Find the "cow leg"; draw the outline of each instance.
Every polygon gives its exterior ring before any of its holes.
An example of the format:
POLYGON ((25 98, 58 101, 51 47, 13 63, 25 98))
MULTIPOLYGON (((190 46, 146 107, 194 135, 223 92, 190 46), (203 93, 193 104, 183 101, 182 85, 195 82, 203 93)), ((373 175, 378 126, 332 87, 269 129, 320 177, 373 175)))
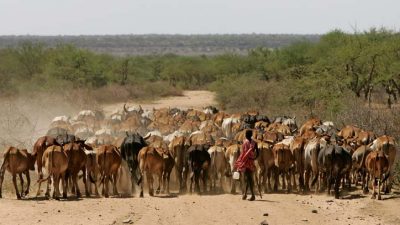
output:
POLYGON ((12 179, 13 183, 16 193, 17 199, 21 199, 21 196, 18 190, 16 179, 16 175, 14 172, 12 175, 12 179))
POLYGON ((25 174, 27 179, 27 187, 24 194, 25 194, 25 196, 29 194, 30 184, 30 177, 29 170, 28 170, 24 172, 26 173, 25 174))
POLYGON ((106 174, 104 180, 104 187, 105 185, 104 189, 105 187, 104 194, 105 198, 109 198, 109 185, 110 175, 108 174, 106 174))
POLYGON ((277 168, 275 168, 274 175, 274 184, 273 191, 276 192, 278 191, 279 181, 279 172, 277 168))
POLYGON ((341 176, 339 175, 337 175, 335 183, 334 192, 335 190, 335 199, 339 199, 340 195, 339 189, 341 180, 341 176))
POLYGON ((114 177, 113 182, 113 194, 114 196, 118 196, 119 194, 117 188, 118 172, 116 172, 115 174, 114 172, 113 179, 114 177))
POLYGON ((305 172, 305 181, 304 188, 304 192, 308 192, 310 189, 309 185, 310 175, 311 175, 310 172, 311 172, 308 168, 305 172))
MULTIPOLYGON (((295 169, 293 168, 291 169, 289 169, 289 179, 288 183, 290 183, 290 177, 292 177, 293 183, 293 189, 296 190, 297 188, 296 180, 296 176, 295 169)), ((289 188, 292 189, 292 187, 289 188)))
POLYGON ((54 183, 53 181, 54 185, 53 198, 57 200, 61 199, 60 198, 60 192, 59 187, 60 179, 60 175, 58 174, 54 176, 54 183))
POLYGON ((90 197, 90 194, 89 189, 87 184, 91 183, 90 182, 89 178, 88 180, 86 174, 86 169, 82 169, 83 176, 83 180, 85 189, 85 193, 86 197, 90 197))
MULTIPOLYGON (((141 172, 141 177, 142 179, 140 185, 140 196, 139 194, 140 198, 143 198, 144 196, 143 191, 144 181, 143 176, 144 178, 144 174, 145 173, 141 172)), ((146 176, 147 180, 148 180, 147 174, 146 176)), ((149 187, 149 184, 148 185, 149 187)))
POLYGON ((190 187, 189 192, 192 193, 192 189, 194 178, 194 172, 191 172, 190 177, 190 187))
POLYGON ((378 179, 378 200, 382 200, 381 195, 381 190, 380 192, 381 186, 381 179, 378 179))
POLYGON ((373 193, 371 199, 375 199, 376 197, 376 182, 374 177, 373 176, 371 180, 373 191, 373 193))
POLYGON ((291 177, 291 172, 289 171, 287 172, 286 173, 287 187, 287 191, 289 194, 292 190, 291 177))
POLYGON ((267 177, 268 187, 269 191, 272 191, 271 178, 273 170, 271 168, 269 169, 268 169, 267 173, 267 177))
POLYGON ((75 187, 75 191, 77 199, 78 198, 82 197, 81 196, 80 190, 77 182, 78 178, 78 174, 76 173, 74 173, 72 177, 73 181, 73 187, 75 187))
POLYGON ((20 194, 22 198, 24 195, 24 181, 22 175, 22 173, 17 174, 19 175, 21 186, 21 193, 20 194))
POLYGON ((159 193, 160 195, 161 189, 161 188, 163 181, 163 174, 162 172, 157 174, 158 180, 158 187, 156 191, 157 196, 159 193))
POLYGON ((284 171, 282 174, 281 172, 282 180, 282 188, 283 190, 286 189, 286 185, 287 187, 285 177, 286 173, 284 171))
POLYGON ((150 196, 154 196, 153 179, 154 181, 152 174, 150 172, 146 172, 147 181, 149 190, 149 194, 150 196))
POLYGON ((203 174, 202 178, 203 184, 203 192, 207 192, 207 180, 208 176, 207 178, 208 175, 207 170, 203 170, 203 174))
MULTIPOLYGON (((46 190, 45 196, 46 198, 50 198, 50 191, 52 183, 52 178, 49 176, 48 178, 46 190)), ((54 175, 53 176, 54 178, 54 175)))
POLYGON ((369 185, 370 177, 368 173, 366 172, 364 172, 364 176, 363 180, 364 179, 363 194, 367 194, 369 191, 369 187, 368 187, 369 185))
POLYGON ((167 175, 167 185, 166 183, 167 187, 166 193, 169 195, 170 193, 169 189, 170 177, 170 171, 167 175))
POLYGON ((327 177, 327 186, 328 192, 327 190, 329 196, 330 194, 331 196, 332 179, 332 178, 331 174, 328 174, 327 177))

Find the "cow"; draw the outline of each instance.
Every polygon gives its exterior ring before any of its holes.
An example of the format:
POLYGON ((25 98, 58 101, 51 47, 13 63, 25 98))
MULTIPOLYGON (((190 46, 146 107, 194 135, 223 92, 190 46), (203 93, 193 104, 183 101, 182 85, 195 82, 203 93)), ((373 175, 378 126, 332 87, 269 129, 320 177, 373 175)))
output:
POLYGON ((207 181, 209 168, 211 161, 210 154, 209 156, 208 150, 210 146, 208 145, 193 145, 188 148, 188 163, 190 167, 191 171, 190 178, 191 178, 189 190, 191 194, 192 192, 193 181, 195 183, 194 190, 195 192, 200 193, 200 189, 199 180, 201 177, 203 184, 203 192, 207 192, 207 181))
POLYGON ((339 189, 341 182, 342 178, 347 174, 348 174, 351 169, 351 165, 352 161, 350 153, 342 147, 334 144, 329 143, 326 139, 322 138, 320 144, 320 150, 318 156, 318 168, 319 174, 318 172, 314 174, 314 178, 311 185, 314 185, 318 178, 321 177, 319 173, 323 173, 325 174, 328 190, 328 194, 331 195, 330 190, 333 182, 334 184, 334 190, 335 198, 338 199, 340 195, 339 189))
POLYGON ((83 174, 83 181, 85 185, 85 193, 87 197, 90 195, 86 183, 87 183, 86 178, 86 159, 85 148, 89 150, 93 150, 91 146, 86 145, 84 140, 79 140, 81 141, 77 141, 69 143, 63 146, 64 149, 67 154, 68 158, 67 180, 70 176, 72 179, 72 192, 75 193, 77 198, 80 198, 81 196, 80 190, 77 181, 78 183, 78 174, 81 170, 83 174))
POLYGON ((30 185, 30 177, 29 170, 34 170, 35 157, 28 153, 26 149, 20 150, 14 147, 9 147, 4 153, 4 160, 0 170, 0 199, 2 196, 2 187, 4 176, 6 170, 12 174, 12 178, 17 198, 17 199, 21 199, 21 198, 29 193, 30 185), (16 180, 17 173, 20 179, 21 185, 21 193, 19 192, 16 180), (22 174, 24 173, 27 179, 27 187, 24 192, 24 186, 22 174))
POLYGON ((37 168, 38 176, 39 174, 39 179, 42 179, 43 178, 42 167, 42 157, 45 150, 49 147, 53 145, 57 145, 60 146, 60 145, 56 140, 54 137, 48 136, 44 136, 39 138, 38 138, 33 147, 32 154, 32 156, 36 157, 37 168))
POLYGON ((239 123, 240 121, 240 119, 233 117, 228 117, 230 118, 226 118, 223 120, 221 128, 225 137, 229 139, 233 138, 234 135, 233 128, 234 125, 239 123))
POLYGON ((179 184, 179 192, 182 193, 186 191, 187 176, 189 168, 188 165, 188 158, 187 151, 190 146, 190 142, 189 139, 184 136, 176 136, 170 143, 168 147, 171 154, 174 159, 175 163, 175 169, 179 184))
POLYGON ((317 118, 313 118, 308 120, 300 127, 300 135, 302 135, 307 131, 315 131, 319 125, 320 126, 322 124, 321 120, 317 118))
MULTIPOLYGON (((305 179, 304 192, 310 191, 309 184, 311 173, 316 174, 318 174, 318 156, 320 149, 320 140, 321 138, 316 136, 308 141, 305 145, 304 148, 304 161, 305 179)), ((315 192, 318 192, 318 188, 316 188, 315 192)))
POLYGON ((91 185, 93 182, 95 190, 95 196, 99 196, 97 181, 99 173, 100 173, 98 164, 97 163, 97 151, 95 148, 93 151, 85 150, 84 151, 86 155, 86 166, 85 164, 86 172, 86 189, 88 190, 89 198, 92 193, 92 189, 91 185))
POLYGON ((261 186, 264 187, 264 192, 267 193, 268 191, 272 191, 271 182, 271 175, 273 171, 274 173, 275 167, 274 156, 272 150, 272 144, 264 142, 258 142, 257 145, 258 148, 260 153, 259 157, 257 160, 260 168, 258 172, 259 181, 261 182, 261 186), (268 185, 267 187, 267 183, 268 181, 268 185))
POLYGON ((102 145, 97 148, 97 160, 96 158, 97 163, 101 177, 101 182, 103 183, 103 187, 102 192, 107 199, 109 196, 109 183, 111 179, 113 188, 113 194, 118 196, 118 192, 116 184, 118 177, 118 172, 121 165, 121 154, 118 150, 116 146, 110 145, 102 145))
POLYGON ((290 193, 292 189, 291 178, 292 174, 294 176, 292 166, 293 168, 294 159, 291 151, 290 150, 289 145, 285 145, 284 143, 276 143, 272 149, 273 154, 274 158, 274 163, 276 168, 275 170, 274 177, 275 181, 274 186, 274 191, 277 191, 278 187, 279 176, 281 173, 283 182, 282 184, 282 188, 286 190, 286 185, 285 178, 287 182, 287 192, 290 193))
POLYGON ((389 169, 389 161, 384 152, 382 151, 374 151, 369 154, 368 155, 365 162, 365 165, 367 169, 369 174, 365 188, 365 191, 368 192, 368 183, 370 178, 372 178, 372 181, 371 181, 373 189, 373 193, 371 198, 374 199, 376 198, 376 194, 378 194, 378 200, 381 200, 381 185, 388 177, 386 176, 389 169), (375 187, 378 186, 377 188, 375 187))
POLYGON ((67 189, 66 176, 66 172, 68 168, 68 158, 67 154, 61 146, 56 145, 52 145, 45 150, 43 154, 42 161, 43 167, 46 169, 48 176, 45 178, 37 180, 39 184, 37 194, 38 197, 40 193, 41 182, 47 181, 47 186, 45 196, 48 197, 50 196, 50 186, 53 179, 53 188, 54 186, 53 194, 53 198, 59 200, 60 196, 59 184, 61 179, 63 190, 63 198, 67 198, 67 189))
POLYGON ((293 155, 294 159, 295 166, 296 172, 299 176, 298 183, 299 183, 299 187, 298 192, 303 191, 305 190, 304 177, 304 172, 305 168, 304 161, 304 149, 306 142, 304 138, 300 136, 296 136, 293 141, 290 145, 290 149, 293 155))
MULTIPOLYGON (((229 166, 230 174, 233 174, 236 170, 234 166, 240 154, 241 150, 241 145, 239 144, 235 144, 228 146, 225 153, 225 158, 227 159, 229 166)), ((236 193, 236 182, 231 176, 231 193, 234 194, 236 193)), ((243 185, 243 183, 240 184, 243 185)))
POLYGON ((211 161, 209 173, 210 174, 211 184, 210 189, 212 190, 216 190, 216 183, 219 178, 220 184, 220 189, 223 193, 223 177, 226 176, 230 177, 231 175, 229 169, 228 163, 225 157, 225 147, 219 146, 213 146, 209 148, 208 152, 210 155, 211 161))
POLYGON ((362 176, 362 187, 365 187, 365 181, 367 170, 366 172, 365 161, 367 156, 371 151, 368 145, 362 145, 356 149, 352 155, 352 174, 353 182, 357 187, 358 183, 360 173, 362 176))
POLYGON ((355 126, 349 125, 346 126, 340 130, 337 134, 340 138, 347 140, 345 141, 351 140, 358 136, 358 133, 361 132, 361 129, 355 126))
POLYGON ((165 192, 169 195, 169 187, 170 175, 174 165, 174 159, 171 155, 167 148, 165 149, 147 146, 141 149, 138 154, 140 173, 140 177, 138 182, 141 186, 140 197, 143 197, 143 191, 144 181, 142 181, 145 173, 146 173, 147 182, 149 187, 149 195, 154 196, 153 178, 153 174, 157 175, 159 179, 159 185, 156 191, 158 195, 160 192, 160 186, 162 186, 161 193, 165 192))
POLYGON ((143 147, 147 146, 147 144, 142 136, 141 136, 137 133, 130 134, 126 131, 126 136, 123 141, 121 145, 121 153, 122 159, 126 161, 128 165, 130 171, 131 177, 131 185, 132 189, 130 190, 134 191, 135 184, 138 180, 137 174, 138 172, 138 159, 137 157, 139 152, 143 147))
POLYGON ((395 146, 396 146, 396 142, 394 138, 390 136, 385 135, 379 137, 375 140, 373 141, 371 146, 370 148, 374 151, 383 151, 389 162, 388 170, 386 171, 387 181, 388 184, 384 184, 384 192, 386 193, 390 193, 393 181, 394 168, 396 157, 397 150, 395 146))
POLYGON ((212 145, 214 144, 214 140, 212 136, 208 133, 206 133, 202 131, 195 131, 197 132, 193 132, 189 137, 189 138, 191 145, 203 145, 205 144, 212 145))

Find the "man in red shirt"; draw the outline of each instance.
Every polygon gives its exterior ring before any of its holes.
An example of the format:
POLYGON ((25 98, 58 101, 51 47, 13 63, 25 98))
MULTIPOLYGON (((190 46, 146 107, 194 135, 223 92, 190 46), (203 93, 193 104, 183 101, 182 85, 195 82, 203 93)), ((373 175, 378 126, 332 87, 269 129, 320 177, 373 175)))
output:
POLYGON ((257 144, 253 139, 252 141, 252 130, 247 130, 245 134, 246 138, 243 143, 242 146, 242 150, 240 155, 238 159, 235 163, 235 167, 240 173, 245 175, 246 187, 242 198, 244 201, 247 197, 247 193, 249 186, 251 193, 251 197, 248 201, 254 201, 255 199, 254 188, 253 175, 256 169, 254 162, 258 155, 258 151, 257 144))

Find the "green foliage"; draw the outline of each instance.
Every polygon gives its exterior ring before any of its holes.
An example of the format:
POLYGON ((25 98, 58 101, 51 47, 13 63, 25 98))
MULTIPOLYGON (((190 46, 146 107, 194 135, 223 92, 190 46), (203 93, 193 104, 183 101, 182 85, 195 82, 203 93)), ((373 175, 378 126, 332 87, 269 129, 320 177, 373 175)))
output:
MULTIPOLYGON (((297 107, 310 113, 323 112, 330 116, 339 113, 344 109, 343 100, 350 95, 370 101, 376 95, 386 93, 390 107, 392 99, 397 99, 400 94, 400 37, 398 33, 384 29, 372 29, 361 33, 348 34, 338 30, 334 30, 322 36, 318 42, 298 39, 292 44, 285 47, 271 49, 262 45, 248 51, 248 55, 231 53, 208 56, 203 55, 195 56, 173 55, 113 56, 109 54, 99 54, 71 45, 57 45, 49 47, 34 43, 23 43, 16 48, 0 49, 0 90, 2 94, 25 90, 36 91, 71 90, 86 88, 94 90, 123 89, 121 96, 139 97, 141 92, 144 96, 158 96, 170 93, 177 93, 181 89, 190 89, 209 88, 217 92, 218 101, 228 109, 256 108, 261 109, 276 107, 280 108, 297 107), (136 91, 130 91, 133 87, 136 91)), ((200 48, 202 42, 191 36, 200 48)), ((226 40, 234 40, 227 35, 226 40)), ((180 44, 185 45, 184 41, 180 44)))

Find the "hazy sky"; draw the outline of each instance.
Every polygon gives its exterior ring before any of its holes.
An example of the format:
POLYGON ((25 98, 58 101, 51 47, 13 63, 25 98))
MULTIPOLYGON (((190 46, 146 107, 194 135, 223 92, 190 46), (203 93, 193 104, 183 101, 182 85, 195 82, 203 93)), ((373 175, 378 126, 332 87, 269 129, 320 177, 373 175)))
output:
POLYGON ((374 27, 384 26, 391 29, 400 30, 400 0, 394 0, 0 0, 0 35, 22 34, 41 35, 53 35, 64 34, 68 35, 89 34, 144 34, 148 33, 189 34, 224 33, 324 33, 335 28, 339 28, 346 31, 352 31, 355 27, 360 31, 374 27))

